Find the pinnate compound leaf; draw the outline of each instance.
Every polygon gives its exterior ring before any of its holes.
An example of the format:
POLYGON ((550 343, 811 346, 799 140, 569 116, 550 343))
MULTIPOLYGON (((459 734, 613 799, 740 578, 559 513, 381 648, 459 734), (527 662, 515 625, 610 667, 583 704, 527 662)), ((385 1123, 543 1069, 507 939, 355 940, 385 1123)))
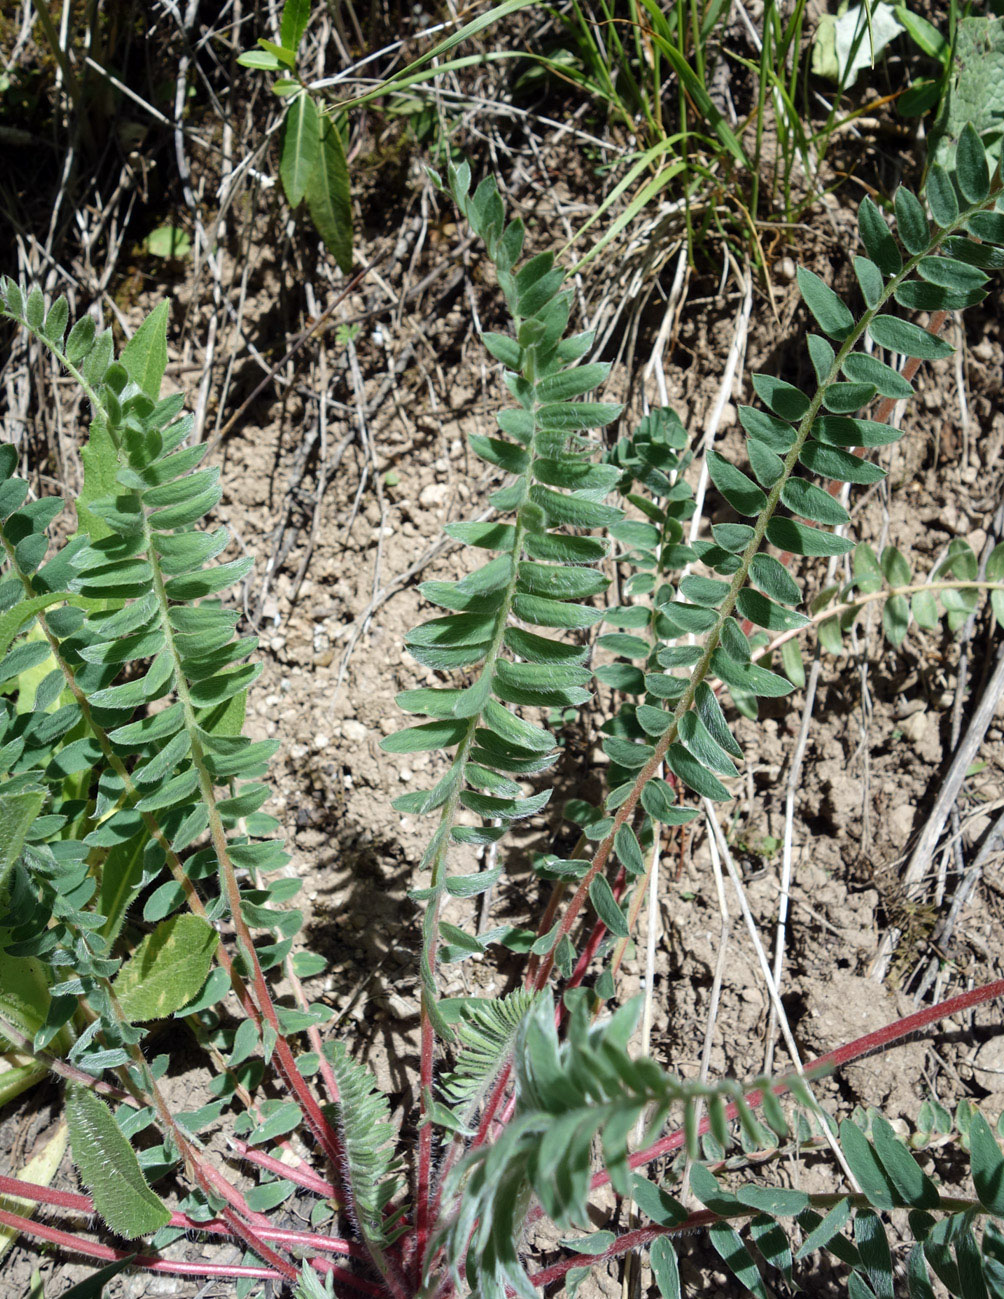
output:
POLYGON ((170 1218, 169 1209, 148 1186, 135 1154, 107 1105, 86 1087, 71 1083, 67 1089, 65 1107, 73 1159, 101 1217, 115 1233, 129 1239, 149 1234, 166 1225, 170 1218))
POLYGON ((797 272, 798 287, 804 300, 824 333, 842 342, 854 327, 854 316, 842 300, 819 276, 800 266, 797 272))
POLYGON ((145 937, 114 980, 113 988, 124 1013, 129 1020, 136 1022, 165 1018, 194 998, 202 988, 210 971, 219 936, 210 924, 196 915, 180 915, 165 920, 150 934, 145 937))

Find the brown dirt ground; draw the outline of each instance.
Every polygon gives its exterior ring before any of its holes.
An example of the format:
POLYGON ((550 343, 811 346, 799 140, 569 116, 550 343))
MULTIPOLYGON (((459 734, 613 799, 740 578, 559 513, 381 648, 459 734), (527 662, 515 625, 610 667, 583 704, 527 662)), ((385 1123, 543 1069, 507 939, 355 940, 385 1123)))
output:
MULTIPOLYGON (((405 895, 424 882, 418 869, 429 827, 390 808, 392 797, 435 779, 438 758, 381 754, 377 742, 401 724, 394 694, 434 678, 402 650, 404 633, 428 614, 416 586, 424 578, 457 576, 470 560, 451 546, 429 556, 446 522, 481 513, 495 484, 465 448, 468 433, 491 429, 500 386, 471 328, 474 311, 485 329, 500 321, 498 299, 474 249, 462 256, 470 275, 444 275, 399 311, 386 306, 442 263, 459 239, 444 204, 439 236, 424 186, 409 171, 391 210, 381 211, 379 175, 366 191, 358 263, 381 254, 389 260, 337 310, 340 324, 365 315, 351 350, 328 336, 307 367, 286 366, 282 392, 266 391, 212 453, 226 487, 219 515, 257 562, 243 594, 244 609, 261 636, 264 671, 249 700, 249 734, 280 738, 270 810, 282 821, 309 914, 304 938, 330 965, 306 990, 335 1012, 330 1031, 347 1037, 393 1098, 398 1117, 409 1116, 417 1059, 416 956, 419 910, 405 895)), ((815 1055, 913 1009, 910 995, 867 978, 868 965, 888 924, 904 921, 896 883, 909 843, 923 825, 948 762, 960 647, 913 627, 901 649, 891 650, 871 617, 842 658, 823 653, 818 699, 795 803, 794 872, 783 989, 785 1007, 802 1053, 815 1055)), ((853 536, 877 547, 893 540, 922 575, 954 536, 983 550, 1004 483, 1000 290, 954 334, 962 349, 959 376, 950 363, 924 368, 902 443, 881 454, 891 474, 884 490, 853 492, 853 536)), ((696 1074, 722 926, 704 833, 667 852, 660 879, 652 1051, 684 1076, 696 1074)), ((1004 1109, 1004 1060, 999 1009, 991 1007, 849 1069, 823 1088, 837 1109, 869 1103, 910 1124, 924 1098, 978 1099, 992 1117, 1004 1109)), ((748 902, 766 945, 774 943, 786 780, 804 699, 799 693, 764 710, 760 723, 732 717, 747 756, 739 797, 721 818, 745 867, 748 902)), ((717 390, 738 299, 730 277, 723 292, 710 268, 697 276, 664 365, 669 397, 697 439, 717 390)), ((753 950, 730 895, 729 955, 711 1055, 711 1074, 753 1075, 762 1068, 768 1002, 753 950)), ((558 832, 562 800, 598 788, 598 709, 581 714, 555 779, 559 796, 519 835, 516 862, 495 898, 493 918, 519 918, 539 895, 525 858, 558 832)), ((740 447, 735 404, 750 399, 749 373, 772 366, 796 382, 805 365, 789 340, 805 321, 781 262, 774 277, 778 319, 758 288, 745 358, 718 435, 727 452, 740 447)), ((997 856, 960 917, 947 959, 943 996, 1002 974, 1004 884, 997 856)), ((279 356, 303 322, 290 318, 285 280, 299 254, 270 244, 262 232, 252 242, 244 327, 259 347, 279 356)), ((196 401, 194 356, 210 295, 181 271, 168 283, 148 280, 126 305, 131 323, 165 291, 173 294, 170 379, 196 401)), ((959 804, 963 856, 968 862, 1004 793, 1004 712, 1000 706, 959 804)), ((568 152, 547 159, 565 185, 548 194, 530 160, 519 164, 539 184, 521 209, 537 248, 562 237, 561 200, 588 202, 592 173, 568 152)), ((800 259, 839 286, 849 287, 850 210, 840 200, 816 212, 798 238, 800 259)), ((637 414, 657 393, 639 377, 662 319, 660 309, 639 312, 633 366, 611 342, 606 357, 618 361, 605 394, 637 414)), ((56 1088, 46 1085, 18 1104, 0 1127, 0 1142, 17 1167, 51 1128, 59 1108, 56 1088)), ((683 1261, 685 1279, 708 1298, 740 1293, 698 1240, 683 1261)), ((229 1294, 226 1285, 201 1288, 174 1278, 135 1276, 109 1286, 108 1296, 229 1294)), ((443 993, 502 991, 508 971, 478 962, 444 971, 443 993)), ((980 617, 969 641, 969 707, 977 699, 1000 636, 980 617)), ((190 1105, 206 1086, 206 1071, 182 1051, 168 1075, 171 1094, 190 1105)), ((0 1268, 0 1289, 19 1296, 40 1256, 18 1245, 0 1268)), ((928 955, 932 912, 912 916, 898 978, 928 955)), ((42 1256, 47 1296, 56 1296, 88 1269, 42 1256)), ((261 375, 242 352, 227 417, 261 375)), ((796 1185, 826 1185, 817 1167, 792 1164, 781 1172, 796 1185)), ((624 993, 640 988, 644 952, 625 962, 624 993)), ((209 393, 219 392, 230 355, 217 359, 209 393)), ((620 1292, 614 1272, 594 1282, 603 1295, 620 1292)), ((806 588, 818 588, 821 571, 805 566, 806 588)), ((817 1274, 811 1291, 827 1293, 826 1274, 817 1274)), ((332 296, 318 279, 318 302, 332 296)), ((293 240, 312 239, 301 224, 293 240)))

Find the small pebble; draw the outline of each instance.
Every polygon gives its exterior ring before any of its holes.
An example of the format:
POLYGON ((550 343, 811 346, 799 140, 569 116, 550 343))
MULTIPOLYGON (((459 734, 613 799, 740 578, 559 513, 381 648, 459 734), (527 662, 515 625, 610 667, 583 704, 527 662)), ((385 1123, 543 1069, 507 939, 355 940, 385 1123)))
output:
POLYGON ((424 508, 429 509, 444 505, 449 493, 449 485, 445 483, 434 483, 426 486, 419 495, 419 505, 424 508))

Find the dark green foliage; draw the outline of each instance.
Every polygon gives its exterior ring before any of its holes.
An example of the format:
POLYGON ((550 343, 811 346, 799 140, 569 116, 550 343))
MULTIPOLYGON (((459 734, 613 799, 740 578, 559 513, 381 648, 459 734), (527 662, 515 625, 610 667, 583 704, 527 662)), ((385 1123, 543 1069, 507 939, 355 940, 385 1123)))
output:
MULTIPOLYGON (((268 969, 288 952, 302 914, 284 907, 292 881, 264 882, 289 859, 270 835, 275 823, 257 811, 270 789, 258 783, 276 746, 242 737, 245 693, 262 668, 246 661, 258 641, 236 635, 237 616, 219 598, 250 571, 250 556, 214 564, 230 543, 226 528, 202 531, 199 524, 219 500, 218 471, 199 468, 206 447, 185 445, 193 424, 177 396, 157 400, 166 359, 166 307, 158 308, 114 361, 109 337, 86 319, 73 326, 62 348, 68 313, 63 299, 44 312, 41 298, 5 280, 0 301, 3 312, 37 334, 84 383, 93 411, 83 490, 76 506, 82 529, 54 554, 46 531, 63 506, 57 497, 27 503, 11 447, 0 448, 0 587, 7 611, 0 615, 0 752, 5 760, 0 792, 6 809, 19 787, 38 791, 44 802, 5 884, 2 947, 14 961, 42 960, 53 989, 33 1046, 39 1050, 58 1040, 83 1000, 94 1018, 81 1022, 67 1057, 95 1077, 128 1065, 143 1086, 138 1050, 148 1030, 141 1022, 172 1014, 200 992, 217 936, 205 919, 169 916, 186 901, 185 886, 201 892, 208 921, 227 920, 233 897, 240 897, 241 922, 279 937, 281 949, 262 948, 261 965, 268 969), (128 953, 142 936, 132 929, 134 903, 145 890, 144 919, 159 926, 140 952, 143 966, 129 965, 128 953), (195 846, 210 831, 212 846, 195 846)), ((230 979, 216 971, 196 1003, 206 1009, 230 990, 230 979)), ((90 1158, 83 1127, 76 1138, 78 1163, 90 1158)), ((299 1125, 300 1108, 292 1103, 283 1130, 299 1125)), ((0 1016, 10 1012, 0 993, 0 1016)))

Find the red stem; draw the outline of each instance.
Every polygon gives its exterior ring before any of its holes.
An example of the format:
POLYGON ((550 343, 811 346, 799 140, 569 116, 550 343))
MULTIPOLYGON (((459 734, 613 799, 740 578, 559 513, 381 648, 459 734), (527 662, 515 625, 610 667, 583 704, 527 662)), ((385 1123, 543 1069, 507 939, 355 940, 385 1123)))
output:
MULTIPOLYGON (((419 1142, 416 1199, 416 1227, 413 1275, 416 1286, 420 1285, 430 1231, 432 1147, 432 1123, 426 1121, 420 1129, 419 1142)), ((430 1096, 433 1083, 434 1055, 434 1034, 432 1021, 426 1006, 426 993, 423 988, 422 999, 421 1025, 420 1085, 422 1097, 430 1096)), ((430 963, 434 958, 430 952, 430 963)))
POLYGON ((531 1276, 530 1283, 536 1288, 542 1288, 561 1278, 569 1271, 577 1267, 593 1267, 609 1259, 646 1245, 659 1236, 684 1232, 706 1226, 716 1221, 719 1216, 709 1210, 702 1210, 690 1215, 685 1221, 674 1226, 647 1226, 622 1235, 603 1252, 591 1255, 580 1254, 563 1260, 531 1276))
MULTIPOLYGON (((886 1047, 944 1018, 1004 996, 1004 978, 968 991, 921 1010, 852 1041, 807 1063, 804 1067, 805 1072, 845 1065, 875 1050, 886 1047)), ((683 1129, 679 1129, 629 1157, 628 1162, 631 1168, 637 1168, 683 1146, 685 1139, 683 1129)), ((745 1095, 746 1103, 756 1109, 762 1102, 763 1092, 758 1087, 745 1095)), ((590 1187, 595 1190, 609 1183, 609 1174, 602 1172, 592 1176, 590 1187)), ((771 1087, 776 1096, 790 1091, 790 1083, 783 1078, 771 1087)), ((527 1216, 528 1225, 540 1219, 544 1212, 538 1204, 527 1216)), ((738 1116, 738 1108, 732 1104, 726 1107, 726 1116, 730 1121, 738 1116)), ((711 1129, 705 1117, 698 1126, 698 1134, 702 1135, 711 1129)))
MULTIPOLYGON (((59 1190, 8 1176, 0 1175, 0 1195, 17 1197, 90 1215, 95 1212, 93 1201, 87 1196, 78 1193, 59 1190)), ((313 1249, 361 1258, 369 1257, 361 1246, 339 1238, 272 1227, 267 1224, 254 1228, 261 1238, 297 1248, 313 1249)), ((207 1234, 233 1234, 230 1224, 221 1219, 199 1221, 179 1212, 173 1212, 168 1225, 207 1234)))
POLYGON ((242 1140, 234 1138, 232 1142, 234 1149, 246 1160, 290 1180, 327 1199, 337 1198, 338 1190, 334 1185, 321 1177, 308 1165, 302 1162, 296 1165, 290 1165, 248 1145, 242 1140))
MULTIPOLYGON (((80 1238, 72 1234, 0 1208, 0 1225, 8 1227, 21 1234, 28 1234, 48 1241, 69 1251, 106 1262, 116 1261, 131 1257, 130 1251, 116 1249, 80 1238)), ((273 1268, 244 1265, 225 1265, 202 1262, 183 1262, 142 1255, 133 1258, 131 1265, 143 1270, 201 1277, 247 1277, 276 1280, 282 1279, 273 1268)), ((357 1280, 346 1272, 346 1279, 357 1280)))

